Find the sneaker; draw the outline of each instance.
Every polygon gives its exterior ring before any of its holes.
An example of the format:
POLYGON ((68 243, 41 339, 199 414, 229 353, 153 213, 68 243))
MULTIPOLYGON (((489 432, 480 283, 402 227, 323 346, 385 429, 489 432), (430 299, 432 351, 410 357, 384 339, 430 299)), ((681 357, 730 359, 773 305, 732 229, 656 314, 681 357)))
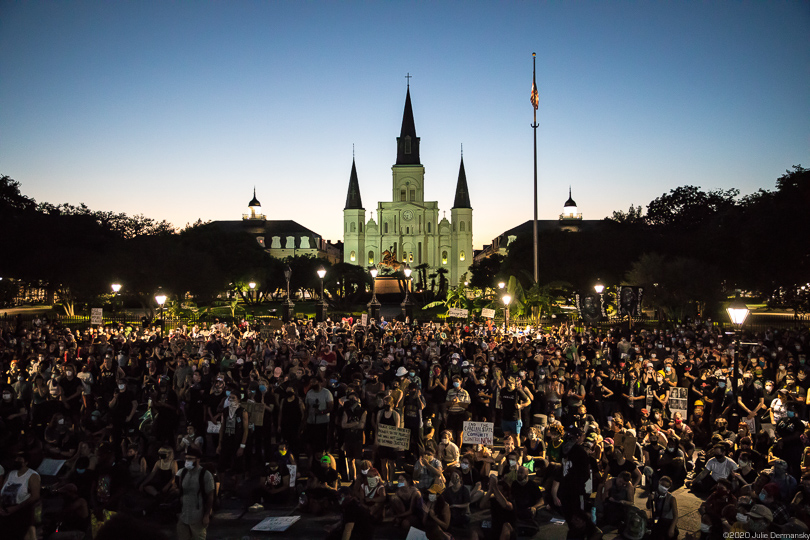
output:
POLYGON ((249 513, 254 513, 259 512, 264 510, 264 506, 258 503, 256 503, 248 508, 249 513))

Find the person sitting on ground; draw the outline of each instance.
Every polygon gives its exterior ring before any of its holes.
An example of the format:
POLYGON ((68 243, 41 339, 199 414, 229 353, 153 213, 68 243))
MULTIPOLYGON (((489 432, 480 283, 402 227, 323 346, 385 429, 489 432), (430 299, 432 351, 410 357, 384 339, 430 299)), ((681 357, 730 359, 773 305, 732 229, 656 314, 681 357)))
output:
POLYGON ((421 526, 416 525, 424 531, 428 540, 447 540, 447 531, 450 525, 451 515, 450 507, 442 496, 441 496, 445 488, 442 483, 435 483, 429 488, 423 491, 421 500, 417 508, 421 517, 421 526))
POLYGON ((545 506, 544 491, 542 487, 537 483, 536 479, 530 477, 528 468, 524 466, 519 466, 516 472, 516 480, 510 485, 512 497, 515 503, 516 513, 519 519, 534 521, 537 512, 545 506))
POLYGON ((385 506, 387 498, 385 486, 378 471, 372 467, 367 474, 365 485, 363 485, 363 497, 362 502, 368 509, 372 517, 375 521, 380 522, 384 519, 385 511, 385 506))
POLYGON ((659 479, 657 487, 655 492, 650 493, 647 503, 647 507, 650 512, 649 518, 653 524, 651 537, 658 540, 667 539, 672 540, 678 537, 677 521, 679 516, 677 500, 671 493, 672 481, 670 477, 664 476, 659 479))
POLYGON ((422 456, 414 463, 413 478, 414 484, 420 489, 426 489, 437 483, 444 483, 444 478, 442 465, 440 461, 435 457, 435 453, 431 445, 427 445, 422 451, 422 456))
POLYGON ((455 469, 449 473, 449 487, 443 492, 442 496, 450 507, 451 517, 451 526, 458 527, 466 527, 470 522, 470 494, 463 484, 460 469, 455 469))
POLYGON ((253 498, 256 503, 264 506, 279 505, 283 504, 289 500, 294 490, 290 486, 290 477, 288 468, 279 464, 275 459, 271 459, 271 461, 267 463, 265 471, 264 482, 254 491, 253 498))
POLYGON ((720 480, 729 478, 733 471, 739 468, 737 464, 732 460, 726 457, 726 446, 722 444, 716 444, 713 448, 714 456, 708 460, 704 469, 694 479, 691 483, 691 487, 694 491, 703 492, 711 491, 714 486, 720 480))
POLYGON ((631 473, 625 470, 620 472, 616 477, 609 478, 604 485, 602 490, 597 496, 596 503, 597 511, 602 514, 607 523, 618 526, 625 520, 629 507, 634 506, 635 494, 635 487, 633 486, 631 473))
POLYGON ((417 488, 412 484, 404 474, 400 474, 397 479, 396 488, 389 498, 389 511, 385 514, 393 517, 395 526, 399 527, 405 530, 409 530, 414 523, 414 513, 419 502, 421 502, 421 494, 417 488))

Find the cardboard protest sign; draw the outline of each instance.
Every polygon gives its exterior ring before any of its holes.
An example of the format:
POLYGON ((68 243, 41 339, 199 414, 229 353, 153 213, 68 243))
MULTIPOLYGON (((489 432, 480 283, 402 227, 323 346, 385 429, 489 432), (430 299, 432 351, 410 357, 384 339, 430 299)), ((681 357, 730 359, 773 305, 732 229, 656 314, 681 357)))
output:
POLYGON ((447 317, 460 318, 467 318, 469 313, 467 309, 459 308, 449 308, 448 312, 447 317))
POLYGON ((287 530, 292 525, 299 520, 300 520, 301 516, 285 516, 281 517, 269 517, 265 519, 251 529, 252 531, 273 532, 282 532, 287 530))
POLYGON ((623 448, 626 459, 633 460, 636 448, 637 438, 630 433, 625 432, 616 434, 614 437, 615 446, 619 446, 623 448))
POLYGON ((242 407, 248 412, 249 418, 249 423, 250 423, 256 426, 263 426, 264 414, 265 409, 263 403, 250 402, 243 402, 242 407))
POLYGON ((481 313, 482 317, 487 318, 494 318, 495 314, 495 310, 490 308, 483 308, 481 313))
POLYGON ((293 465, 289 464, 287 466, 289 470, 290 478, 289 485, 294 488, 296 484, 297 474, 297 465, 293 465))
POLYGON ((406 450, 409 448, 410 436, 410 429, 404 428, 398 428, 390 425, 380 424, 378 427, 377 441, 380 446, 385 446, 400 450, 406 450))
POLYGON ((464 443, 477 444, 492 445, 494 437, 493 438, 494 424, 491 422, 478 422, 466 421, 463 423, 464 443))
POLYGON ((103 308, 91 308, 91 325, 103 325, 103 308))
POLYGON ((687 417, 687 408, 688 392, 687 388, 679 387, 671 388, 669 400, 670 411, 674 415, 675 412, 680 412, 682 417, 685 421, 687 417))

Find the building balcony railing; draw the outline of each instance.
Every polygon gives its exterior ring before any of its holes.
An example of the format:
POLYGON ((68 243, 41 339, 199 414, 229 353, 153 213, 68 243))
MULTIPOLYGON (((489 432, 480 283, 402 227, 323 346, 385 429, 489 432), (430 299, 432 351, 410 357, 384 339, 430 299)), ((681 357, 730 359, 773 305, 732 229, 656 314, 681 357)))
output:
POLYGON ((255 215, 247 214, 242 214, 243 220, 262 220, 262 221, 266 220, 266 216, 263 214, 253 214, 255 215))
POLYGON ((561 220, 582 220, 582 214, 580 213, 569 213, 567 214, 561 214, 559 218, 561 220))

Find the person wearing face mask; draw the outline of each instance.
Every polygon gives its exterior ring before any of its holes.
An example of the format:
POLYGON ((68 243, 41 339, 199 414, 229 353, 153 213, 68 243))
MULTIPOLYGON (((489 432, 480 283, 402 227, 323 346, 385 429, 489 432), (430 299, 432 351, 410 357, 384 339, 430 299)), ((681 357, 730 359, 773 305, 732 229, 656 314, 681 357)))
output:
POLYGON ((394 522, 394 526, 407 531, 411 527, 417 508, 421 503, 421 493, 408 479, 404 474, 400 474, 396 480, 394 492, 390 495, 386 512, 387 516, 393 517, 394 522))
POLYGON ((779 486, 775 483, 771 482, 763 486, 758 494, 759 503, 771 511, 772 519, 772 523, 776 525, 784 525, 792 516, 789 508, 781 499, 779 486))
POLYGON ((75 419, 78 418, 82 404, 82 394, 83 386, 81 381, 76 375, 77 372, 74 364, 69 364, 64 367, 64 376, 59 379, 59 384, 61 388, 61 395, 62 407, 65 412, 75 419))
POLYGON ((240 481, 244 466, 244 455, 248 436, 249 416, 247 410, 241 407, 239 393, 234 389, 226 400, 227 408, 223 414, 223 422, 219 434, 219 440, 216 450, 217 455, 219 456, 218 471, 232 474, 228 488, 235 489, 240 481))
POLYGON ((361 407, 359 398, 356 392, 350 391, 344 404, 342 413, 340 426, 343 431, 343 448, 346 461, 346 466, 348 473, 348 482, 354 482, 356 478, 356 473, 355 462, 361 458, 364 441, 364 428, 366 424, 367 414, 365 410, 361 407))
POLYGON ((10 442, 15 441, 24 428, 27 411, 23 403, 17 400, 11 387, 7 385, 2 388, 0 404, 0 415, 10 435, 10 442))
POLYGON ((785 416, 775 425, 775 431, 778 438, 776 443, 773 448, 772 453, 777 457, 783 460, 787 463, 787 472, 795 477, 800 477, 802 456, 805 444, 802 440, 802 435, 805 429, 803 423, 798 414, 798 403, 791 401, 786 404, 785 411, 785 416))
POLYGON ((183 469, 176 474, 178 489, 180 494, 181 508, 177 524, 176 532, 178 540, 205 540, 214 502, 216 485, 212 473, 200 466, 201 453, 194 449, 186 450, 183 469))
POLYGON ((514 435, 518 440, 518 444, 520 444, 519 437, 522 429, 521 410, 531 405, 531 401, 522 389, 517 388, 516 380, 514 376, 509 376, 506 380, 506 388, 501 390, 499 394, 501 404, 502 416, 502 420, 501 425, 505 436, 514 435))
POLYGON ((441 435, 439 444, 437 448, 437 456, 442 463, 444 469, 447 470, 458 466, 460 455, 459 448, 452 440, 452 432, 448 430, 444 430, 441 435))
POLYGON ((739 468, 733 472, 732 481, 732 485, 736 487, 740 487, 744 485, 751 485, 758 478, 759 474, 757 470, 753 466, 753 455, 749 450, 741 452, 737 461, 739 468))
POLYGON ((380 476, 379 472, 372 467, 368 472, 365 479, 361 486, 362 492, 362 501, 368 510, 372 519, 379 523, 384 517, 385 509, 385 505, 387 498, 385 486, 380 476))
POLYGON ((712 490, 718 481, 723 480, 727 480, 731 475, 733 471, 739 468, 735 462, 726 456, 727 448, 723 443, 715 445, 712 449, 714 456, 708 460, 704 469, 694 479, 691 484, 692 491, 707 492, 712 490))
POLYGON ((306 428, 306 442, 311 454, 327 447, 327 438, 331 412, 334 406, 334 399, 333 395, 329 389, 323 387, 320 379, 315 378, 311 380, 309 389, 305 396, 305 403, 307 411, 306 428))
POLYGON ((301 433, 306 415, 305 405, 292 385, 288 385, 283 391, 282 396, 279 402, 277 423, 281 440, 285 442, 288 446, 291 454, 297 455, 301 449, 301 433))
POLYGON ((457 375, 452 377, 452 388, 447 391, 445 406, 446 412, 446 427, 456 435, 456 440, 459 447, 463 444, 463 422, 469 419, 469 415, 467 409, 471 403, 471 399, 466 389, 462 388, 461 384, 462 378, 457 375))
POLYGON ((38 473, 28 467, 29 461, 28 455, 24 452, 18 452, 15 457, 13 469, 8 474, 0 491, 0 529, 4 538, 15 539, 36 538, 35 525, 35 509, 40 500, 41 479, 38 473))
POLYGON ((462 480, 460 470, 455 470, 450 473, 448 487, 441 495, 450 508, 451 517, 450 524, 454 527, 467 527, 470 522, 470 496, 469 492, 465 487, 462 480))
POLYGON ((256 503, 249 507, 249 511, 254 512, 263 510, 266 507, 284 504, 290 500, 294 490, 290 486, 290 477, 289 470, 286 466, 282 466, 278 461, 272 459, 265 465, 264 478, 264 482, 257 488, 253 492, 252 499, 256 503))
POLYGON ((653 522, 651 538, 660 539, 662 538, 673 539, 678 537, 677 521, 679 517, 677 499, 671 494, 672 480, 667 476, 662 476, 659 481, 655 491, 650 493, 647 503, 647 507, 649 511, 649 519, 653 522))
POLYGON ((348 487, 342 487, 337 494, 337 500, 341 513, 341 521, 326 527, 327 535, 325 540, 373 540, 375 530, 375 523, 366 507, 348 487))
POLYGON ((435 483, 427 489, 423 490, 421 500, 417 507, 416 518, 421 524, 416 526, 424 530, 428 540, 443 540, 447 538, 447 531, 450 525, 451 515, 451 510, 445 499, 442 497, 445 487, 443 483, 435 483))
POLYGON ((143 481, 139 487, 139 491, 143 492, 153 498, 165 500, 175 493, 177 489, 174 479, 177 473, 178 469, 177 463, 174 459, 174 452, 169 446, 163 446, 158 451, 158 458, 149 474, 143 481))

